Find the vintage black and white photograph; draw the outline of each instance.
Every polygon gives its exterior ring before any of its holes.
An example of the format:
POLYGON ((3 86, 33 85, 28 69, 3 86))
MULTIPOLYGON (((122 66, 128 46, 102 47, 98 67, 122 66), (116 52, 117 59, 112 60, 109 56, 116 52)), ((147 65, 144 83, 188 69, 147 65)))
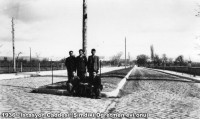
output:
POLYGON ((200 0, 0 0, 0 119, 46 119, 50 118, 59 119, 97 119, 95 118, 104 119, 200 119, 200 0))

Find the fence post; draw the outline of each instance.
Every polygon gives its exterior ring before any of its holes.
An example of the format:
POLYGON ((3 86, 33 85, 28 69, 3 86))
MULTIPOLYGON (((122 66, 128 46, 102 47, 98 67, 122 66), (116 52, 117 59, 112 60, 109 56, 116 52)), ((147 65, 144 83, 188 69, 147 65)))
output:
POLYGON ((8 71, 10 74, 10 62, 8 65, 8 71))
POLYGON ((40 62, 39 64, 39 73, 40 71, 40 62))
POLYGON ((21 64, 21 72, 23 71, 22 67, 23 69, 22 65, 22 61, 21 64))
POLYGON ((61 70, 63 70, 63 63, 61 63, 61 70))
POLYGON ((32 70, 32 65, 30 61, 30 67, 29 65, 30 71, 31 73, 32 70))
POLYGON ((193 76, 196 77, 196 72, 195 68, 193 68, 194 72, 193 76))
POLYGON ((101 76, 101 71, 102 63, 100 59, 100 61, 100 78, 101 76))
POLYGON ((53 83, 53 66, 52 61, 51 59, 51 63, 52 75, 52 85, 53 83))

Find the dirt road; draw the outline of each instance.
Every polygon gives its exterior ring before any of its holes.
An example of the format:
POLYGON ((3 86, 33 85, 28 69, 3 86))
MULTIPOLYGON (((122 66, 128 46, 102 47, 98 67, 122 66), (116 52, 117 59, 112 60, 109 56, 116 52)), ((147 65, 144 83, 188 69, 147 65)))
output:
MULTIPOLYGON (((148 117, 148 119, 200 119, 200 90, 197 84, 186 79, 183 79, 173 76, 139 67, 135 67, 130 76, 121 93, 121 98, 110 98, 94 99, 79 97, 65 96, 61 96, 45 94, 41 94, 29 93, 34 88, 51 83, 51 77, 35 77, 15 79, 5 80, 0 80, 0 105, 1 119, 2 117, 3 112, 8 112, 12 114, 17 114, 13 117, 18 118, 28 118, 30 117, 35 118, 34 114, 43 118, 62 118, 57 116, 60 114, 65 114, 63 117, 67 118, 72 117, 76 117, 80 114, 90 113, 92 115, 85 115, 88 117, 95 118, 93 114, 97 114, 102 113, 102 118, 113 117, 126 118, 128 117, 134 119, 140 117, 148 117), (70 116, 66 114, 74 114, 70 116)), ((55 77, 54 81, 62 81, 66 80, 66 77, 55 77)))
MULTIPOLYGON (((66 96, 52 95, 48 94, 30 93, 34 88, 38 88, 38 87, 50 84, 52 80, 51 75, 44 75, 46 76, 37 77, 33 77, 13 79, 4 79, 0 80, 0 114, 1 114, 0 118, 13 118, 11 117, 18 118, 35 118, 41 116, 40 118, 45 118, 45 119, 50 117, 55 118, 60 118, 62 117, 67 118, 75 118, 83 116, 84 117, 85 116, 89 118, 94 118, 99 115, 92 115, 101 113, 106 114, 108 110, 109 106, 114 99, 105 98, 99 99, 95 99, 80 97, 66 96), (91 115, 82 115, 80 114, 85 114, 87 113, 91 115), (62 115, 61 117, 58 114, 62 115)), ((66 81, 67 77, 61 72, 63 74, 55 75, 54 76, 54 82, 66 81)), ((111 70, 112 69, 107 68, 108 69, 101 72, 105 72, 111 70)), ((118 69, 120 68, 115 68, 118 69)))
POLYGON ((138 114, 143 113, 148 114, 148 119, 200 119, 200 89, 197 84, 188 80, 162 73, 150 70, 144 68, 136 67, 133 71, 124 87, 124 89, 122 92, 122 97, 115 102, 117 102, 112 112, 119 113, 128 113, 133 112, 131 113, 138 114))

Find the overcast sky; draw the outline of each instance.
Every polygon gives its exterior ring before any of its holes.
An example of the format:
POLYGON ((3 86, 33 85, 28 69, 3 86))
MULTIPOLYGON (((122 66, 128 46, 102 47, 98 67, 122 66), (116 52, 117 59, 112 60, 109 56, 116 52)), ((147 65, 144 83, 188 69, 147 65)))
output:
MULTIPOLYGON (((87 34, 88 46, 88 55, 92 47, 97 49, 97 55, 107 58, 116 54, 121 51, 124 52, 124 41, 126 36, 127 42, 127 52, 130 52, 131 57, 135 59, 137 55, 142 54, 150 55, 150 45, 154 45, 154 52, 160 56, 165 53, 168 57, 175 58, 179 55, 183 55, 187 59, 191 58, 192 61, 200 61, 200 34, 200 17, 195 16, 200 8, 198 8, 198 4, 200 1, 196 0, 87 0, 88 8, 88 30, 87 34)), ((29 56, 29 48, 31 47, 33 56, 40 53, 40 57, 46 57, 56 59, 66 57, 68 56, 68 51, 72 49, 77 57, 78 53, 78 50, 82 48, 82 0, 0 0, 0 56, 12 56, 12 51, 11 18, 15 17, 15 28, 16 54, 22 52, 21 56, 29 56)))

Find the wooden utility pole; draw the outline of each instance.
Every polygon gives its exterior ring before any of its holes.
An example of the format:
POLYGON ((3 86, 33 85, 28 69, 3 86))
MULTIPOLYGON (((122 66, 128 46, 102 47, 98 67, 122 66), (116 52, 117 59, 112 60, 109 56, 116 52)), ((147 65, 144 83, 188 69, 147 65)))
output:
POLYGON ((30 50, 30 63, 31 61, 31 48, 29 48, 30 50))
POLYGON ((15 52, 15 42, 14 37, 15 39, 14 34, 14 30, 15 32, 14 27, 14 19, 13 16, 11 21, 12 23, 12 39, 13 53, 13 71, 16 72, 16 65, 15 52))
POLYGON ((30 72, 32 69, 32 64, 31 51, 31 47, 30 49, 30 72))
POLYGON ((101 76, 101 71, 102 65, 102 61, 100 59, 100 78, 101 76))
POLYGON ((126 60, 126 36, 125 39, 125 69, 126 67, 126 63, 127 65, 126 60))
POLYGON ((130 52, 128 52, 128 65, 130 65, 130 52))
POLYGON ((16 73, 19 66, 19 63, 18 58, 19 60, 19 55, 23 53, 21 52, 19 52, 16 59, 16 73))
POLYGON ((23 68, 22 70, 23 66, 21 61, 21 73, 23 70, 23 68))
POLYGON ((52 76, 52 85, 53 83, 53 67, 52 58, 51 60, 51 64, 52 76))
POLYGON ((153 45, 150 46, 151 55, 151 59, 154 63, 154 49, 153 45))
POLYGON ((83 24, 82 29, 82 35, 83 45, 83 49, 85 53, 85 56, 87 56, 87 1, 85 0, 83 0, 83 16, 82 23, 83 21, 82 26, 83 24))

